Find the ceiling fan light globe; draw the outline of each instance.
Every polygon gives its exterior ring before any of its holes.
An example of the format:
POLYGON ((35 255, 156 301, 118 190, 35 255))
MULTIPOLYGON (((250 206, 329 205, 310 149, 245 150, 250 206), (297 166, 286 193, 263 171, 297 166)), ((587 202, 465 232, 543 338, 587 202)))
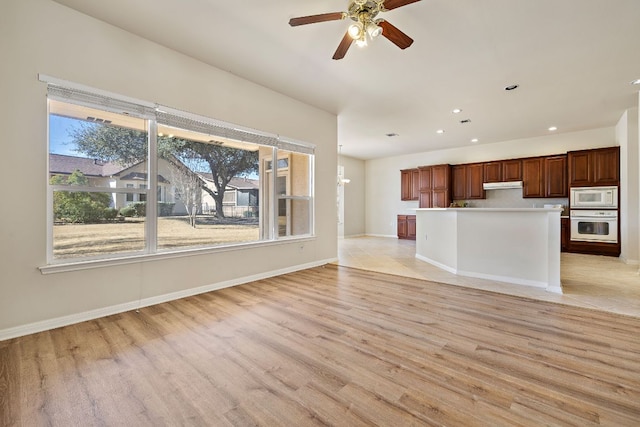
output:
POLYGON ((363 33, 363 36, 355 41, 356 45, 357 46, 361 48, 368 46, 367 45, 367 40, 365 35, 363 33))
POLYGON ((349 26, 348 30, 349 36, 355 40, 359 40, 361 37, 363 33, 363 29, 361 24, 359 23, 354 23, 349 26))
POLYGON ((381 27, 372 22, 367 25, 367 32, 372 39, 377 37, 381 35, 383 30, 381 27))

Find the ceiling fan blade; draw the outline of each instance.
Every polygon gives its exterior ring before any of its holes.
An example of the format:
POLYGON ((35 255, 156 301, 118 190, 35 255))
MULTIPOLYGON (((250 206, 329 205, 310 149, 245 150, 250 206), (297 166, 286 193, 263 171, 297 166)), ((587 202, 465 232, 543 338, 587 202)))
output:
POLYGON ((384 3, 384 7, 386 10, 390 10, 410 4, 421 0, 386 0, 384 3))
POLYGON ((344 36, 334 54, 333 57, 334 60, 338 60, 344 58, 349 48, 350 47, 354 40, 349 34, 347 30, 344 36))
POLYGON ((334 13, 329 13, 307 16, 299 17, 290 19, 289 24, 291 26, 296 26, 329 21, 340 20, 345 18, 345 14, 342 12, 332 12, 334 13))
POLYGON ((405 49, 413 43, 413 39, 408 36, 396 27, 384 20, 378 24, 383 30, 382 35, 400 48, 405 49))

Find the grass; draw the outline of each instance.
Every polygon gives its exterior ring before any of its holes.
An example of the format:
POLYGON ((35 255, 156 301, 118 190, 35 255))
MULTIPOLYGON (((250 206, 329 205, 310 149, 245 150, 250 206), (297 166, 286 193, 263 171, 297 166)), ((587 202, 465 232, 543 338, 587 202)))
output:
MULTIPOLYGON (((76 224, 54 225, 53 230, 53 250, 55 259, 95 256, 138 251, 143 251, 145 242, 145 223, 143 218, 127 218, 126 221, 101 224, 76 224)), ((255 241, 259 239, 259 229, 257 219, 229 219, 219 220, 212 217, 198 217, 196 228, 190 226, 186 217, 159 217, 158 222, 158 249, 171 249, 220 245, 224 244, 255 241)))

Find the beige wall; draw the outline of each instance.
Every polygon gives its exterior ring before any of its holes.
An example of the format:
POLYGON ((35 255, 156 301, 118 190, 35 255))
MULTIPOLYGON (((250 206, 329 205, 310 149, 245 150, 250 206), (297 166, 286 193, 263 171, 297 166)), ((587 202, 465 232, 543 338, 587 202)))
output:
POLYGON ((0 176, 1 182, 22 184, 4 186, 0 229, 0 338, 56 324, 56 319, 72 320, 109 312, 110 307, 186 292, 199 287, 231 282, 334 259, 337 253, 337 234, 335 202, 335 184, 337 133, 336 117, 160 46, 48 0, 9 0, 0 4, 0 40, 2 91, 0 114, 3 136, 0 176), (100 89, 316 144, 316 240, 251 248, 44 275, 37 268, 46 264, 47 166, 46 85, 38 80, 39 73, 100 89))
MULTIPOLYGON (((366 186, 365 179, 365 161, 345 156, 339 156, 339 164, 344 167, 344 177, 351 181, 343 186, 344 198, 343 207, 344 211, 343 218, 343 226, 341 230, 341 237, 347 237, 360 236, 366 234, 365 223, 366 212, 365 199, 365 190, 366 186)), ((382 199, 378 197, 378 203, 384 203, 382 199)))

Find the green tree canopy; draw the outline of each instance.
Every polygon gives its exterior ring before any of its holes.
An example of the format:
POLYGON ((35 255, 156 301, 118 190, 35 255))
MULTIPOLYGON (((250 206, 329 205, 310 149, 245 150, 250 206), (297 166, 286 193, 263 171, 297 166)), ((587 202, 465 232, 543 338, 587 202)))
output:
MULTIPOLYGON (((210 173, 214 182, 215 190, 203 185, 202 189, 211 195, 216 202, 216 216, 224 217, 222 204, 226 187, 233 177, 258 171, 258 152, 227 147, 220 145, 172 137, 163 136, 158 138, 158 155, 175 163, 176 159, 188 168, 188 173, 210 173)), ((90 157, 118 163, 127 166, 146 160, 148 151, 148 138, 146 133, 139 130, 126 128, 110 125, 101 125, 86 123, 72 131, 71 136, 78 152, 90 157)))

